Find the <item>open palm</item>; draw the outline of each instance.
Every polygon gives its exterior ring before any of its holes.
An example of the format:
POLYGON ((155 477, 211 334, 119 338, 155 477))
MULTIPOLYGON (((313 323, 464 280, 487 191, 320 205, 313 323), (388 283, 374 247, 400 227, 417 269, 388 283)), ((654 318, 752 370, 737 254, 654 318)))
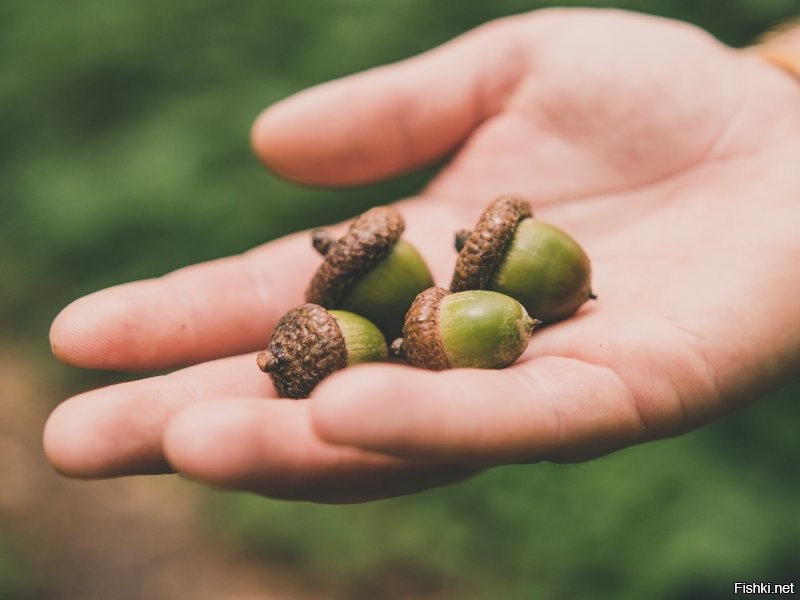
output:
POLYGON ((378 180, 453 154, 444 169, 419 196, 400 203, 409 237, 430 261, 437 283, 447 286, 455 257, 451 232, 472 225, 485 205, 502 193, 529 198, 538 217, 564 228, 583 245, 593 262, 593 289, 599 297, 569 320, 537 331, 525 355, 509 369, 429 372, 398 365, 366 365, 339 372, 323 382, 308 401, 276 400, 269 380, 255 368, 254 351, 263 348, 278 317, 298 303, 317 262, 306 233, 289 236, 242 255, 184 269, 159 279, 122 285, 76 301, 60 314, 50 332, 55 354, 71 365, 98 368, 133 369, 194 365, 167 375, 109 387, 71 398, 54 411, 45 431, 45 446, 53 465, 70 476, 89 477, 180 471, 204 481, 280 497, 339 502, 391 496, 455 481, 487 466, 515 462, 584 460, 638 442, 687 431, 785 381, 800 358, 800 306, 793 293, 800 288, 798 218, 800 214, 800 84, 751 54, 730 49, 686 24, 614 11, 547 10, 493 22, 421 57, 313 88, 266 110, 253 129, 254 148, 268 166, 289 179, 312 184, 349 185, 378 180))

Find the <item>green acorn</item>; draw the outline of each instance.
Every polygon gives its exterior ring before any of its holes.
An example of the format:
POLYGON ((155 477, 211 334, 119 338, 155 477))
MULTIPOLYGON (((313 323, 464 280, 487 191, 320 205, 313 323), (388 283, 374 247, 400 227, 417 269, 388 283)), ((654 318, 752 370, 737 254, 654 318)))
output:
POLYGON ((270 376, 279 396, 287 398, 306 398, 320 381, 335 371, 360 363, 387 360, 388 352, 384 337, 374 324, 360 316, 346 311, 328 310, 316 304, 307 303, 291 310, 280 319, 274 330, 267 350, 257 356, 258 367, 270 376))
POLYGON ((324 229, 314 230, 312 238, 313 245, 325 258, 313 277, 306 292, 306 301, 332 309, 342 309, 362 315, 376 325, 389 340, 400 335, 404 315, 417 294, 434 283, 427 265, 415 247, 401 238, 405 225, 401 215, 394 207, 384 206, 370 209, 354 220, 343 237, 335 242, 324 229))
POLYGON ((403 337, 392 343, 391 352, 397 356, 404 356, 412 366, 434 370, 465 367, 498 369, 508 366, 518 359, 526 349, 533 330, 541 322, 531 318, 520 303, 508 296, 496 292, 479 290, 451 293, 442 288, 432 287, 417 295, 406 316, 403 329, 403 337))
POLYGON ((528 312, 546 324, 562 320, 574 314, 587 300, 596 298, 591 289, 591 266, 588 256, 578 243, 565 232, 554 226, 533 218, 529 202, 505 195, 490 204, 481 216, 474 231, 461 231, 456 234, 456 248, 459 252, 450 289, 455 292, 473 289, 488 289, 506 294, 521 302, 528 312))

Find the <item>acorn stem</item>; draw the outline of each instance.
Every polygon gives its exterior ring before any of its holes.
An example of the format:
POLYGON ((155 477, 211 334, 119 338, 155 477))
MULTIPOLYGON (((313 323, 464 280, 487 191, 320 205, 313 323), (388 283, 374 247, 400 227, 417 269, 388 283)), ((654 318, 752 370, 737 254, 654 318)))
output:
POLYGON ((326 229, 322 228, 317 228, 312 231, 312 245, 322 256, 326 255, 329 251, 334 242, 334 240, 326 229))
POLYGON ((398 358, 405 358, 405 349, 404 338, 401 337, 394 340, 391 344, 389 348, 390 353, 393 357, 398 358))
POLYGON ((454 243, 456 251, 459 252, 462 250, 467 240, 471 233, 471 231, 465 229, 461 229, 455 232, 455 238, 454 243))
POLYGON ((257 364, 260 370, 268 374, 274 368, 277 363, 277 359, 270 351, 266 350, 258 354, 257 359, 257 364))

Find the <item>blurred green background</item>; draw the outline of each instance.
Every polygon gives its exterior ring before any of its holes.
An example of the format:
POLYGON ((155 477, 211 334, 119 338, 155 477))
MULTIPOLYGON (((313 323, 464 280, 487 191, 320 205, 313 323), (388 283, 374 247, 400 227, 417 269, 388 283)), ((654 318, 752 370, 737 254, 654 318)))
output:
MULTIPOLYGON (((303 189, 283 182, 263 171, 251 154, 248 139, 249 124, 263 107, 309 85, 419 53, 489 19, 549 5, 544 2, 505 0, 481 3, 339 0, 288 2, 154 1, 91 0, 10 2, 0 0, 0 343, 5 357, 32 380, 4 387, 2 403, 20 386, 35 386, 30 398, 42 404, 28 438, 13 448, 37 457, 32 468, 45 470, 37 438, 43 415, 70 392, 120 379, 125 375, 76 372, 54 364, 48 353, 47 328, 59 309, 76 297, 109 285, 161 274, 187 264, 239 252, 288 232, 353 216, 366 207, 412 194, 431 174, 424 172, 365 188, 342 190, 303 189)), ((800 386, 794 386, 697 433, 622 452, 578 467, 546 465, 498 469, 456 487, 362 506, 332 507, 276 502, 241 494, 220 493, 179 481, 181 492, 199 498, 197 524, 205 543, 225 548, 226 556, 302 582, 299 598, 729 598, 734 581, 800 582, 800 485, 796 473, 800 386)), ((41 516, 37 510, 11 510, 0 495, 0 598, 67 598, 70 589, 49 529, 24 522, 41 516)), ((695 22, 730 44, 741 45, 799 9, 796 0, 655 1, 581 3, 645 11, 695 22)), ((109 574, 96 597, 143 598, 111 575, 126 570, 97 554, 76 557, 97 562, 90 571, 109 574)), ((0 488, 13 489, 18 470, 0 471, 0 488)), ((47 483, 75 495, 95 484, 47 483)), ((11 431, 24 429, 14 415, 3 417, 11 431)), ((91 527, 84 535, 102 537, 109 532, 91 527)), ((34 494, 25 506, 46 505, 34 494)))

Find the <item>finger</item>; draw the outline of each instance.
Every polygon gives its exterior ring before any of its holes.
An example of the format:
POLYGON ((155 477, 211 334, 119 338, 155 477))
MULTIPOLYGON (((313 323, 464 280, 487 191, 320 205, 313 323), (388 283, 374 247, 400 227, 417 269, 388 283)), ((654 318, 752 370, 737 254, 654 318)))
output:
POLYGON ((604 453, 639 440, 643 433, 642 423, 630 394, 614 373, 608 369, 568 358, 542 357, 518 363, 515 367, 501 371, 460 369, 436 373, 399 367, 381 366, 360 367, 331 377, 318 387, 311 405, 314 430, 326 441, 409 458, 441 461, 446 463, 481 466, 548 459, 563 461, 581 460, 604 453))
MULTIPOLYGON (((179 270, 160 278, 124 284, 94 293, 70 304, 56 318, 51 326, 50 337, 53 353, 66 364, 88 368, 130 370, 166 368, 195 363, 264 348, 275 323, 289 309, 305 301, 305 288, 322 259, 313 249, 309 232, 301 232, 269 243, 244 254, 203 263, 179 270)), ((401 209, 406 221, 404 237, 423 251, 436 281, 449 280, 454 251, 448 237, 442 236, 440 228, 455 228, 454 213, 450 207, 417 198, 403 202, 401 209)), ((337 224, 332 230, 341 232, 344 228, 337 224)))
POLYGON ((165 430, 165 453, 174 468, 199 481, 229 488, 242 489, 277 498, 310 500, 331 503, 356 502, 403 495, 466 478, 474 471, 462 468, 425 465, 352 448, 331 445, 319 440, 311 429, 307 401, 268 401, 253 399, 226 403, 204 403, 191 406, 178 413, 165 430))
POLYGON ((252 490, 269 496, 333 502, 353 502, 405 494, 464 479, 474 473, 472 469, 424 465, 367 452, 333 446, 320 441, 313 435, 304 403, 275 399, 270 380, 257 370, 252 355, 220 360, 155 378, 116 385, 77 396, 60 405, 49 418, 44 431, 44 449, 50 461, 59 472, 72 477, 93 478, 173 472, 174 467, 199 480, 218 485, 252 490), (245 402, 237 398, 260 398, 245 402))
POLYGON ((125 284, 97 292, 73 302, 58 315, 51 326, 50 339, 54 354, 65 363, 79 367, 128 370, 161 368, 192 363, 251 350, 267 344, 268 335, 277 320, 290 306, 301 303, 308 276, 319 262, 306 235, 298 234, 272 242, 245 254, 200 264, 179 270, 160 278, 125 284))
POLYGON ((186 405, 222 397, 275 397, 270 378, 258 371, 253 354, 216 361, 178 371, 171 374, 97 389, 68 399, 56 408, 47 421, 44 432, 44 449, 50 461, 56 469, 68 476, 87 478, 166 472, 171 470, 163 455, 162 436, 165 426, 175 413, 186 405))
POLYGON ((370 182, 429 163, 449 152, 464 140, 475 126, 499 111, 523 71, 526 58, 514 42, 519 23, 510 19, 483 26, 423 55, 311 88, 270 107, 259 116, 252 129, 252 146, 264 164, 287 178, 312 184, 343 185, 370 182))

